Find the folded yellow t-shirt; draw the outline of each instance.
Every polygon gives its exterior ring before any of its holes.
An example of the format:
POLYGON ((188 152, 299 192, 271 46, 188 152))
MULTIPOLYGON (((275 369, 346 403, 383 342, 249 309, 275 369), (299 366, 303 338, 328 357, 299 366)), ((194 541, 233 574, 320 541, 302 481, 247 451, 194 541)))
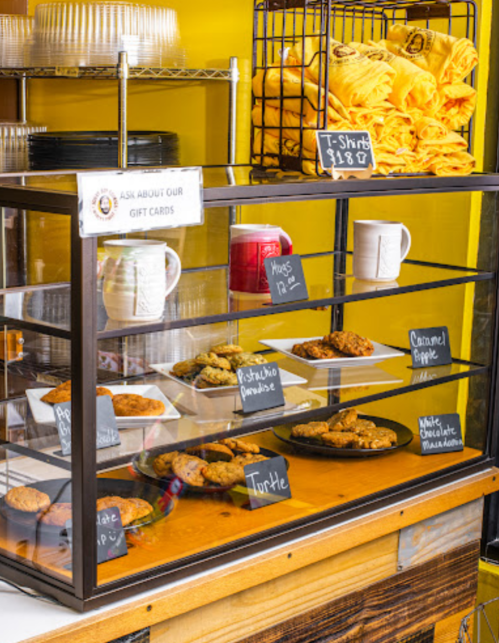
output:
POLYGON ((449 84, 441 85, 438 90, 439 96, 439 104, 438 108, 435 112, 435 117, 451 129, 458 129, 468 124, 472 116, 476 106, 477 96, 476 90, 466 83, 461 82, 449 84))
MULTIPOLYGON (((331 39, 329 49, 329 90, 345 107, 358 106, 366 107, 376 105, 386 100, 391 93, 396 73, 390 66, 383 62, 372 61, 351 47, 331 39)), ((295 46, 290 53, 293 58, 306 65, 306 73, 314 82, 322 85, 325 80, 324 75, 325 61, 320 61, 321 43, 323 52, 326 48, 325 38, 321 36, 305 39, 305 53, 303 57, 302 45, 295 46)))
POLYGON ((449 129, 442 123, 431 117, 423 117, 415 122, 415 132, 418 139, 439 142, 447 138, 449 134, 449 129))
POLYGON ((396 23, 389 28, 386 41, 382 43, 390 51, 409 60, 422 69, 431 72, 435 77, 438 84, 453 83, 463 80, 472 70, 478 62, 478 55, 472 41, 466 38, 458 38, 431 30, 396 23))
POLYGON ((438 155, 434 156, 429 165, 429 170, 438 176, 461 176, 471 174, 475 168, 476 162, 472 155, 466 152, 455 152, 457 153, 442 155, 438 155))
POLYGON ((418 150, 432 154, 451 154, 464 151, 467 151, 468 145, 464 138, 455 132, 449 131, 445 138, 429 139, 419 139, 417 148, 418 150))
POLYGON ((361 43, 351 43, 352 47, 372 60, 384 61, 395 70, 396 74, 393 84, 393 91, 387 99, 400 109, 405 111, 409 108, 415 107, 424 110, 429 108, 436 97, 437 85, 435 77, 429 72, 421 69, 406 59, 395 55, 383 47, 361 43))

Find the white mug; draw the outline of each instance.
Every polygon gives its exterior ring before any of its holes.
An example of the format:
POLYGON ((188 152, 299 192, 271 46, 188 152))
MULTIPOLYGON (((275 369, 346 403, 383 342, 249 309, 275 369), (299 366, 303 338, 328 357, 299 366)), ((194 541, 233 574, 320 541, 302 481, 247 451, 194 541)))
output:
POLYGON ((399 277, 401 263, 406 258, 411 246, 411 235, 406 226, 401 223, 392 221, 361 220, 354 222, 354 237, 353 274, 356 279, 371 281, 393 281, 399 277))
POLYGON ((134 239, 121 239, 104 241, 106 253, 104 268, 103 299, 107 314, 111 320, 125 322, 144 322, 158 320, 163 314, 165 299, 177 285, 181 272, 181 262, 176 252, 170 248, 163 241, 134 239), (169 261, 168 270, 165 265, 165 256, 169 261))

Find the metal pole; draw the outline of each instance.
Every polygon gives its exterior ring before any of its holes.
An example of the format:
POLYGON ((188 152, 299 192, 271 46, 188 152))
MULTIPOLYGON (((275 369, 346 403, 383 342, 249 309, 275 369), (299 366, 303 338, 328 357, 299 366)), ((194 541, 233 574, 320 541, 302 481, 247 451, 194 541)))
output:
POLYGON ((27 122, 27 79, 25 75, 19 80, 18 93, 18 110, 19 118, 21 122, 27 122))
POLYGON ((118 127, 119 144, 118 159, 118 166, 123 169, 127 168, 128 164, 127 135, 127 115, 128 81, 129 73, 128 56, 127 52, 119 52, 118 72, 119 86, 119 104, 118 127))
POLYGON ((229 125, 228 148, 228 161, 230 165, 236 164, 236 143, 237 121, 237 91, 239 79, 238 61, 237 57, 230 57, 230 82, 229 111, 229 125))

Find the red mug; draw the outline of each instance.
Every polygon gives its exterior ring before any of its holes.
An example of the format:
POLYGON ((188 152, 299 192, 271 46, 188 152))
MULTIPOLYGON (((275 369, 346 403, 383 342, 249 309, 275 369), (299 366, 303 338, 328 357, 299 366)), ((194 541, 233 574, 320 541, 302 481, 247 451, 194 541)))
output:
POLYGON ((264 264, 265 258, 292 254, 292 240, 279 226, 254 224, 231 225, 231 234, 229 268, 229 287, 230 291, 261 294, 270 292, 264 264))

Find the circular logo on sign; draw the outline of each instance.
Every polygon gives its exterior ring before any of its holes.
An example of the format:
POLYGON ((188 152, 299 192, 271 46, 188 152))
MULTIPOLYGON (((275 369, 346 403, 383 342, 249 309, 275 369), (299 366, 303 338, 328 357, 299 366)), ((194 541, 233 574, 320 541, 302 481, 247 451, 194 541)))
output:
POLYGON ((105 221, 111 220, 117 212, 118 208, 118 200, 115 194, 110 190, 106 188, 102 188, 96 193, 92 199, 92 213, 99 219, 105 221))
POLYGON ((421 33, 416 33, 411 36, 406 46, 406 50, 409 54, 414 55, 421 53, 425 49, 426 38, 425 34, 421 33))
POLYGON ((341 44, 336 46, 332 49, 332 54, 338 58, 343 58, 357 54, 356 50, 346 45, 341 44))

